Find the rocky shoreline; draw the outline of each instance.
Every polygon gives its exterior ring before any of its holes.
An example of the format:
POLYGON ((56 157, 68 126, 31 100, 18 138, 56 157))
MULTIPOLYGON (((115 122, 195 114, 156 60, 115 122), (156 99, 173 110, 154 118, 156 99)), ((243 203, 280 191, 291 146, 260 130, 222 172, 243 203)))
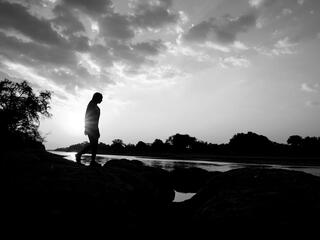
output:
POLYGON ((2 162, 4 179, 4 191, 5 201, 3 209, 7 227, 23 226, 28 228, 51 229, 59 230, 82 229, 98 231, 115 234, 136 234, 140 236, 152 234, 158 236, 168 234, 187 235, 203 233, 209 234, 226 231, 230 229, 247 232, 262 231, 305 229, 312 229, 316 228, 320 211, 320 178, 309 174, 295 171, 257 168, 248 168, 232 170, 224 173, 218 172, 209 172, 199 169, 178 169, 170 172, 157 168, 146 166, 140 161, 116 160, 109 161, 102 167, 88 167, 68 161, 57 155, 45 151, 31 152, 5 152, 2 162), (197 192, 192 198, 183 202, 173 202, 175 190, 183 192, 197 192))

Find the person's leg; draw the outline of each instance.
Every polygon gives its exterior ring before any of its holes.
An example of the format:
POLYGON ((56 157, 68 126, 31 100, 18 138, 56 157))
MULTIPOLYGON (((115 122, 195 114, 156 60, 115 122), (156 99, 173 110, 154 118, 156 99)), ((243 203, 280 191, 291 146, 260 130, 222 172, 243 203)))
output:
POLYGON ((96 155, 97 151, 98 143, 98 137, 94 136, 89 136, 90 143, 91 147, 91 163, 95 162, 96 155))
MULTIPOLYGON (((88 152, 91 147, 91 143, 90 143, 86 145, 76 154, 76 161, 77 163, 81 163, 81 158, 82 154, 86 153, 87 152, 88 152)), ((89 136, 89 140, 90 142, 90 138, 89 136)))

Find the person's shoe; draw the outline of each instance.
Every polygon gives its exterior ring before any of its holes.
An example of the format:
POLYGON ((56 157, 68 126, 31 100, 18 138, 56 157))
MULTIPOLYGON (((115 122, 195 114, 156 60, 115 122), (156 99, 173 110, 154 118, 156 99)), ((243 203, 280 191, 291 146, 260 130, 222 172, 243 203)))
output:
POLYGON ((89 166, 92 167, 100 167, 102 166, 95 161, 91 161, 89 166))
POLYGON ((75 153, 76 162, 79 164, 81 164, 81 156, 78 152, 76 155, 75 153))

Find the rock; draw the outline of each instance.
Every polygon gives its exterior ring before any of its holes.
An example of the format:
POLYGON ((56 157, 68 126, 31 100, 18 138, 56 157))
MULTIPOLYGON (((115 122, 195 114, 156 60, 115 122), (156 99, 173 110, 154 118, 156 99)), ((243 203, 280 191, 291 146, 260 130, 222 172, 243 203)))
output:
POLYGON ((296 229, 306 229, 314 227, 318 224, 318 220, 320 212, 320 178, 303 172, 285 170, 252 168, 244 168, 229 171, 212 178, 194 197, 180 204, 175 204, 175 210, 180 216, 181 224, 180 228, 191 229, 195 232, 209 233, 218 232, 231 232, 236 233, 237 231, 260 232, 267 232, 279 230, 286 231, 292 231, 296 229))
POLYGON ((193 167, 189 168, 176 168, 170 172, 170 177, 173 184, 174 189, 179 192, 186 193, 194 193, 196 192, 205 185, 208 180, 214 176, 215 176, 221 173, 219 172, 210 172, 200 168, 193 167))
POLYGON ((165 223, 168 205, 174 198, 174 192, 167 172, 163 170, 145 166, 139 162, 133 162, 126 160, 111 160, 103 167, 92 168, 77 164, 48 153, 30 155, 25 154, 6 157, 3 162, 5 185, 3 193, 5 201, 2 208, 3 216, 7 224, 16 228, 26 227, 30 229, 34 228, 61 231, 66 228, 77 232, 87 230, 95 232, 102 231, 108 234, 113 233, 130 233, 139 232, 143 233, 157 231, 158 225, 165 223))
POLYGON ((115 170, 120 174, 123 175, 122 181, 130 180, 128 182, 129 185, 134 183, 135 181, 134 179, 139 179, 144 181, 142 185, 149 188, 149 193, 152 193, 152 199, 162 204, 167 204, 173 201, 175 195, 172 184, 170 180, 169 173, 163 169, 146 166, 140 161, 137 160, 131 161, 124 159, 119 160, 111 160, 106 163, 103 168, 111 172, 115 170), (132 179, 126 179, 130 176, 132 179))

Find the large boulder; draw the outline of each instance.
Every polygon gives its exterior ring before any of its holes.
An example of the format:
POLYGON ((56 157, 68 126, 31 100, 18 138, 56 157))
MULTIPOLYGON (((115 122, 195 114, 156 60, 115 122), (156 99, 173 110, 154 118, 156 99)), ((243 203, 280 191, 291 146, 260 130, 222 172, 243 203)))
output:
POLYGON ((55 155, 44 152, 40 154, 8 154, 2 161, 4 169, 4 186, 3 196, 5 201, 2 207, 3 216, 6 221, 7 226, 12 226, 17 229, 26 226, 30 229, 36 228, 38 230, 43 228, 58 231, 66 229, 76 232, 87 230, 101 231, 107 234, 120 233, 151 232, 157 230, 159 224, 163 223, 166 217, 168 204, 174 199, 174 191, 170 183, 169 177, 166 171, 145 166, 141 162, 124 160, 111 160, 103 167, 88 167, 65 160, 55 155))
POLYGON ((173 187, 176 191, 184 193, 194 193, 198 191, 213 177, 219 174, 221 174, 221 172, 210 172, 206 170, 200 168, 194 167, 187 168, 183 167, 176 167, 176 168, 169 172, 173 187))
POLYGON ((173 209, 176 214, 176 221, 180 223, 181 231, 186 228, 190 232, 212 233, 216 232, 235 233, 239 231, 255 232, 286 231, 292 231, 298 229, 310 229, 317 227, 320 214, 320 178, 303 172, 274 169, 250 168, 244 168, 229 171, 212 178, 194 197, 181 203, 175 203, 173 209))
POLYGON ((137 187, 143 187, 143 190, 141 194, 148 195, 149 201, 153 203, 156 202, 160 204, 168 204, 173 201, 175 195, 168 171, 161 169, 148 166, 145 166, 141 161, 135 160, 130 161, 125 159, 119 160, 111 160, 106 163, 103 167, 104 170, 109 173, 117 173, 117 175, 122 182, 122 184, 126 183, 129 188, 138 181, 137 187))

